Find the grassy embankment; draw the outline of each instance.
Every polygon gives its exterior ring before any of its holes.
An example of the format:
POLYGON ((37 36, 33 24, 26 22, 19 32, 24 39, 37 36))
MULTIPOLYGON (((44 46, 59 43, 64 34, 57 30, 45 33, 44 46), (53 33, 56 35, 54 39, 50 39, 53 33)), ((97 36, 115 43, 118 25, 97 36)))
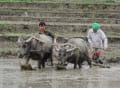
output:
POLYGON ((111 3, 112 4, 116 2, 119 2, 119 0, 0 0, 0 2, 31 2, 29 3, 36 2, 40 2, 41 3, 42 2, 47 3, 51 2, 49 3, 57 3, 55 2, 60 3, 67 3, 65 2, 70 3, 84 3, 93 4, 91 3, 95 4, 94 3, 102 4, 100 3, 104 4, 102 3, 106 4, 111 3))
MULTIPOLYGON (((78 3, 83 4, 81 3, 86 4, 97 4, 95 3, 100 4, 118 4, 119 0, 0 0, 0 2, 27 2, 31 3, 35 2, 44 3, 78 3)), ((84 33, 75 32, 73 33, 71 32, 67 33, 69 32, 63 33, 62 33, 58 31, 59 32, 52 32, 57 36, 62 36, 67 37, 74 36, 72 37, 86 36, 86 34, 84 33)), ((22 33, 15 31, 11 32, 7 31, 9 32, 2 32, 1 31, 0 36, 15 36, 26 35, 26 33, 22 33)), ((114 33, 109 33, 108 36, 119 37, 119 33, 113 34, 114 33)), ((5 22, 1 23, 0 21, 0 26, 8 26, 7 23, 3 23, 5 22)))

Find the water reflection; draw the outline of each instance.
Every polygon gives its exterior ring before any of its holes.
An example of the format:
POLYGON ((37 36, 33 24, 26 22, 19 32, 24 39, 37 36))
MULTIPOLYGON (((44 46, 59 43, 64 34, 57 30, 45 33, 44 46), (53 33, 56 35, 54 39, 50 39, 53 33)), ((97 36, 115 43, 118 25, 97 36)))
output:
POLYGON ((17 59, 0 59, 0 88, 119 88, 120 84, 120 71, 119 66, 117 67, 113 67, 109 69, 94 67, 90 69, 91 68, 83 68, 79 70, 80 69, 75 70, 71 69, 68 70, 56 71, 54 68, 48 67, 47 68, 43 70, 31 71, 20 71, 18 61, 17 59))

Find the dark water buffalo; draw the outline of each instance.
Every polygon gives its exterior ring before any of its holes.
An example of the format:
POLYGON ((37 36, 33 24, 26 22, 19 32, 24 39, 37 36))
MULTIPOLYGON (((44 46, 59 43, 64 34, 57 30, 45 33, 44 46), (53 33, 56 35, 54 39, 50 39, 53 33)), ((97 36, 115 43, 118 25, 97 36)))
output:
POLYGON ((77 38, 71 38, 73 39, 69 39, 67 43, 62 44, 58 44, 54 46, 54 53, 52 54, 55 54, 54 57, 55 58, 58 60, 58 64, 57 67, 63 66, 63 67, 68 63, 73 63, 74 65, 74 70, 77 66, 78 65, 80 69, 82 64, 84 61, 87 61, 90 67, 91 67, 91 61, 89 56, 87 44, 83 39, 77 38))
POLYGON ((20 47, 19 58, 23 58, 24 57, 26 61, 26 64, 28 64, 30 59, 37 60, 38 62, 38 68, 40 69, 42 65, 43 69, 45 66, 45 61, 49 58, 51 61, 51 65, 52 63, 52 54, 51 56, 52 52, 52 38, 46 35, 42 34, 40 35, 32 36, 26 39, 22 38, 24 37, 19 37, 18 41, 20 45, 20 47))

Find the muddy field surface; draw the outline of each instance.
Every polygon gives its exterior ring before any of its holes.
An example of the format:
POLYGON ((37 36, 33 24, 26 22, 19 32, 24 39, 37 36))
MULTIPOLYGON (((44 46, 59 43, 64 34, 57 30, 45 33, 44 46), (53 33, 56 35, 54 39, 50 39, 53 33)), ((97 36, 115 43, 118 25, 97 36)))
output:
MULTIPOLYGON (((18 56, 11 57, 13 56, 10 55, 17 55, 17 52, 18 48, 17 44, 13 42, 8 42, 4 41, 0 43, 1 55, 5 57, 0 57, 0 88, 120 88, 120 64, 119 66, 120 60, 120 46, 119 41, 117 42, 109 43, 109 48, 104 52, 107 60, 111 60, 112 64, 111 62, 110 64, 111 68, 101 68, 97 66, 94 66, 91 68, 90 69, 88 65, 83 65, 82 69, 79 69, 73 70, 73 65, 69 64, 67 68, 67 70, 57 70, 53 67, 47 66, 45 69, 33 71, 21 71, 19 62, 22 61, 16 57, 18 56), (116 63, 113 64, 113 61, 114 62, 116 63)), ((31 63, 33 67, 37 67, 37 62, 33 61, 29 62, 31 63)))
MULTIPOLYGON (((17 59, 2 59, 1 57, 0 62, 0 88, 119 88, 120 86, 120 65, 111 65, 111 68, 104 68, 96 67, 90 68, 86 65, 83 65, 82 69, 79 69, 73 70, 72 66, 69 65, 69 68, 66 70, 56 70, 54 69, 56 68, 47 66, 46 68, 42 70, 30 71, 21 71, 20 68, 19 62, 20 60, 16 58, 17 59)), ((34 61, 33 64, 34 67, 36 65, 34 61)))

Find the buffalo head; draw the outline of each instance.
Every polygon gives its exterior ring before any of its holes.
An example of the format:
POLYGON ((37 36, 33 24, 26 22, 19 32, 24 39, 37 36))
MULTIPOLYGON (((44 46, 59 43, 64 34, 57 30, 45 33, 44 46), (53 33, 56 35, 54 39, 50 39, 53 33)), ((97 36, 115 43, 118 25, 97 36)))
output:
POLYGON ((18 38, 18 39, 19 50, 18 55, 19 58, 23 58, 26 54, 27 56, 30 46, 30 41, 26 40, 25 37, 21 36, 18 38))
POLYGON ((45 48, 47 51, 46 47, 47 43, 46 45, 44 41, 39 39, 39 38, 32 36, 25 37, 21 36, 18 38, 19 50, 18 56, 19 58, 23 58, 23 57, 30 54, 30 52, 40 52, 38 53, 43 52, 45 51, 45 48))
POLYGON ((73 54, 75 49, 77 48, 71 44, 67 43, 63 43, 65 44, 58 44, 54 46, 55 51, 54 50, 53 55, 55 53, 55 57, 58 63, 56 64, 61 65, 66 65, 67 63, 67 59, 73 54))

